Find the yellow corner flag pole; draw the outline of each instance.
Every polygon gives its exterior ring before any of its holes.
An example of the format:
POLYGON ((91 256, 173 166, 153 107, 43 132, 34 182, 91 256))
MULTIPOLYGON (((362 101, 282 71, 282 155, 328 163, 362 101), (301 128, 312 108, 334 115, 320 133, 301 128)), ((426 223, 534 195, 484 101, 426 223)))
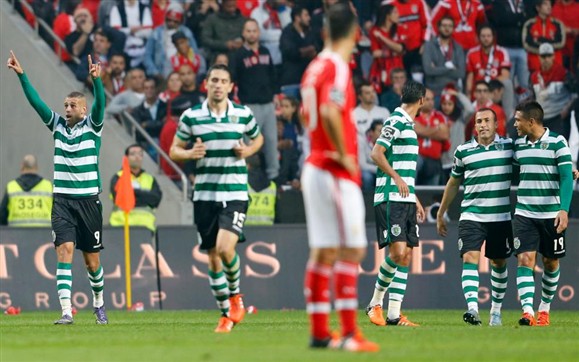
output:
POLYGON ((130 243, 129 220, 129 213, 125 211, 124 214, 124 229, 125 263, 126 287, 127 309, 131 310, 132 304, 132 299, 131 278, 131 274, 130 251, 130 243))

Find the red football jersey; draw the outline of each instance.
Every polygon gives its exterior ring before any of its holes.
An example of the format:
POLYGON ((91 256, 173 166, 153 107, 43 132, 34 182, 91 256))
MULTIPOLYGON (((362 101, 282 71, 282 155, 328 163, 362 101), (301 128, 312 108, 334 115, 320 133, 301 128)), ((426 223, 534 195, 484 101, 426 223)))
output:
POLYGON ((404 2, 397 0, 387 0, 382 2, 382 5, 390 4, 395 6, 399 12, 399 23, 406 26, 400 29, 405 33, 405 49, 408 51, 414 50, 422 46, 426 40, 430 39, 429 28, 430 18, 428 14, 428 8, 424 1, 425 0, 408 0, 404 2))
MULTIPOLYGON (((442 153, 450 149, 450 141, 439 141, 426 138, 418 137, 419 147, 419 154, 425 157, 437 160, 441 159, 442 153)), ((447 124, 448 122, 446 116, 441 112, 434 109, 428 117, 422 113, 415 118, 415 122, 419 123, 425 126, 435 128, 442 124, 447 124)))
POLYGON ((485 53, 480 45, 468 50, 467 56, 466 73, 474 73, 473 85, 480 80, 484 80, 488 83, 490 80, 497 79, 501 72, 505 68, 510 70, 511 66, 510 58, 507 51, 502 47, 497 45, 493 46, 488 54, 485 53))
POLYGON ((353 86, 351 70, 348 65, 338 54, 325 49, 308 66, 302 78, 301 87, 301 93, 303 101, 302 112, 305 118, 311 144, 311 152, 306 162, 332 173, 335 177, 348 179, 361 185, 361 178, 359 169, 355 176, 350 175, 343 167, 332 158, 336 151, 335 147, 322 124, 320 113, 320 106, 331 104, 339 108, 342 116, 342 129, 345 146, 346 154, 355 159, 358 166, 357 132, 352 110, 356 107, 356 98, 353 86))
POLYGON ((483 6, 479 0, 440 0, 434 8, 432 14, 432 29, 437 33, 439 20, 446 15, 454 19, 455 27, 453 34, 453 39, 458 43, 466 50, 475 46, 478 42, 476 31, 478 27, 486 22, 486 17, 483 6))

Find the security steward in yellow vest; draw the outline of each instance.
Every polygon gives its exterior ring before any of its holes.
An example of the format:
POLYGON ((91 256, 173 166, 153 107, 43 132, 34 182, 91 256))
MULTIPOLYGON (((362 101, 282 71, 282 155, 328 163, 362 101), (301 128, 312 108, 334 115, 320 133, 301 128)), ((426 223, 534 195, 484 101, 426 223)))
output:
POLYGON ((248 171, 248 184, 249 202, 245 225, 273 225, 275 220, 275 212, 277 193, 277 188, 276 184, 268 179, 261 161, 263 157, 260 151, 246 160, 248 171))
MULTIPOLYGON (((156 228, 156 221, 155 210, 161 202, 162 196, 162 192, 156 180, 153 176, 142 169, 142 165, 144 152, 140 145, 135 144, 128 147, 125 151, 131 170, 131 176, 135 197, 135 207, 129 214, 129 226, 143 226, 155 233, 156 228)), ((110 226, 124 226, 124 212, 115 206, 109 220, 110 226)), ((119 178, 123 174, 121 169, 111 180, 110 187, 111 199, 114 201, 116 194, 115 188, 119 178)))
POLYGON ((36 157, 32 155, 26 155, 22 161, 21 170, 21 174, 17 179, 10 181, 7 185, 5 193, 0 206, 0 225, 5 225, 23 227, 51 227, 51 214, 53 202, 52 187, 52 183, 38 175, 38 169, 36 157))

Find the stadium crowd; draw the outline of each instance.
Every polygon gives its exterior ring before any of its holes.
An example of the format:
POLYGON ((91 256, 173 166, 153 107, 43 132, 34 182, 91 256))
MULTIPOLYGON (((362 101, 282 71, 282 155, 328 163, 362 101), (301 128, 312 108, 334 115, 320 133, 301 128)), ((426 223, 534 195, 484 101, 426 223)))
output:
MULTIPOLYGON (((103 85, 113 96, 105 109, 108 117, 118 117, 124 110, 133 116, 167 154, 176 131, 179 117, 184 110, 202 103, 205 98, 204 75, 210 65, 226 64, 231 68, 236 86, 232 99, 250 107, 264 135, 265 142, 250 181, 253 191, 270 190, 272 180, 279 189, 300 188, 300 173, 308 143, 299 120, 300 99, 299 84, 306 66, 322 49, 322 23, 324 7, 343 0, 28 0, 34 12, 21 8, 22 13, 31 24, 40 16, 67 45, 61 56, 80 81, 88 85, 86 58, 89 53, 103 65, 103 85), (73 62, 71 55, 81 59, 81 64, 73 62)), ((427 101, 416 120, 425 127, 419 139, 418 185, 444 185, 448 179, 455 149, 473 136, 473 114, 478 109, 491 107, 499 117, 498 133, 516 138, 513 117, 515 106, 525 99, 535 98, 545 108, 545 126, 569 139, 577 139, 578 117, 572 118, 572 112, 578 108, 579 2, 571 0, 471 0, 350 0, 359 17, 361 33, 350 66, 353 71, 359 103, 355 111, 364 190, 373 190, 377 170, 369 155, 384 120, 400 103, 400 91, 408 78, 421 82, 428 88, 427 101)), ((178 176, 145 139, 137 135, 137 141, 160 165, 163 171, 178 183, 178 176)), ((195 164, 182 165, 190 180, 194 182, 195 164)))

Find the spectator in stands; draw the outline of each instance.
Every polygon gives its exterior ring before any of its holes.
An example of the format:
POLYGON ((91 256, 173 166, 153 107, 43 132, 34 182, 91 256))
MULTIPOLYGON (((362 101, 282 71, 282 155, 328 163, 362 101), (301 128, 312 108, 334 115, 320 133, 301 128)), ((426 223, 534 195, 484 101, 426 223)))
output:
POLYGON ((205 58, 203 57, 191 47, 189 40, 184 32, 178 31, 171 36, 171 39, 177 51, 170 59, 173 71, 178 71, 182 65, 189 65, 199 78, 203 77, 207 69, 205 58))
POLYGON ((285 27, 282 32, 280 39, 280 49, 282 56, 282 71, 279 78, 281 87, 281 92, 288 96, 299 98, 299 87, 302 76, 308 64, 317 54, 319 50, 315 47, 318 43, 310 27, 311 18, 307 9, 296 5, 291 12, 292 23, 285 27))
POLYGON ((523 44, 528 53, 528 66, 530 74, 540 69, 539 50, 540 45, 544 43, 550 43, 553 47, 555 51, 555 63, 562 64, 562 49, 564 48, 566 40, 564 26, 561 21, 551 16, 552 10, 552 4, 550 0, 536 0, 536 4, 535 8, 537 12, 537 16, 528 20, 523 27, 523 44))
POLYGON ((505 89, 504 85, 499 79, 494 79, 488 82, 490 94, 490 99, 496 104, 502 107, 506 114, 509 119, 509 115, 514 115, 514 108, 505 108, 505 107, 502 101, 505 93, 505 89))
POLYGON ((494 36, 494 32, 490 25, 483 25, 478 30, 479 45, 468 50, 466 72, 467 70, 466 85, 466 94, 473 96, 473 90, 475 82, 482 80, 488 83, 495 78, 503 82, 510 79, 510 69, 511 65, 509 55, 505 48, 495 44, 494 36))
POLYGON ((185 26, 189 28, 193 33, 197 41, 200 48, 205 47, 202 41, 203 37, 202 35, 204 22, 209 15, 219 12, 220 8, 218 0, 200 0, 193 3, 186 12, 185 17, 185 26))
POLYGON ((130 112, 141 104, 145 98, 144 89, 145 74, 143 70, 139 68, 134 68, 129 70, 125 80, 126 90, 114 96, 106 108, 105 113, 107 117, 111 117, 120 115, 124 111, 130 112))
MULTIPOLYGON (((100 62, 102 69, 106 69, 108 66, 109 60, 112 53, 112 44, 110 40, 110 33, 105 31, 102 29, 98 29, 94 34, 94 40, 91 44, 91 48, 90 52, 94 62, 100 62)), ((78 80, 85 83, 90 84, 88 69, 88 58, 86 55, 79 59, 82 61, 76 69, 75 75, 78 80)))
POLYGON ((395 5, 399 13, 401 27, 400 31, 406 33, 403 34, 405 50, 403 57, 404 66, 407 71, 411 74, 413 79, 419 82, 423 81, 423 67, 421 54, 423 54, 425 41, 429 37, 428 30, 430 25, 428 12, 429 10, 423 0, 388 0, 381 3, 395 5))
POLYGON ((391 70, 395 68, 404 68, 402 57, 404 52, 405 34, 403 37, 398 30, 399 16, 398 10, 392 5, 382 5, 379 9, 376 19, 375 25, 370 31, 369 37, 371 42, 371 49, 373 60, 370 70, 369 78, 376 88, 377 92, 382 93, 386 86, 390 86, 392 82, 388 77, 391 70))
MULTIPOLYGON (((154 233, 156 230, 156 218, 155 211, 159 205, 162 199, 162 192, 157 181, 153 175, 142 168, 144 153, 143 148, 137 144, 132 144, 125 151, 125 155, 128 159, 130 167, 131 179, 135 200, 135 207, 128 213, 128 224, 131 226, 141 226, 145 227, 154 233)), ((114 227, 120 227, 125 225, 125 212, 114 205, 109 221, 110 225, 114 227)), ((110 198, 114 201, 116 197, 116 189, 119 178, 123 175, 123 170, 119 170, 112 178, 110 182, 110 198)))
POLYGON ((145 50, 147 39, 151 36, 153 23, 152 22, 150 7, 143 2, 136 0, 119 0, 116 6, 113 7, 110 13, 110 26, 121 31, 127 35, 124 51, 129 56, 129 67, 132 68, 141 65, 144 59, 145 50))
POLYGON ((265 156, 265 170, 270 180, 274 180, 279 174, 279 162, 277 152, 277 132, 275 110, 273 101, 276 90, 274 68, 273 62, 268 49, 259 44, 260 30, 256 21, 252 19, 247 19, 243 27, 244 45, 232 56, 231 70, 234 81, 238 88, 238 96, 240 101, 251 109, 264 137, 263 151, 265 156))
POLYGON ((107 65, 104 69, 102 76, 103 85, 107 91, 113 95, 113 96, 125 90, 124 82, 126 75, 126 60, 124 54, 118 53, 112 53, 109 58, 109 61, 107 65))
POLYGON ((166 78, 173 70, 173 66, 171 59, 178 51, 172 36, 178 33, 183 34, 187 40, 193 53, 192 55, 195 59, 195 53, 198 53, 197 44, 190 30, 183 25, 183 8, 178 4, 173 3, 169 7, 166 13, 165 20, 165 25, 156 28, 147 42, 144 58, 144 63, 147 74, 160 80, 166 78))
POLYGON ((353 114, 357 129, 358 140, 358 144, 362 144, 367 143, 367 132, 373 121, 379 121, 384 122, 391 112, 386 108, 377 105, 377 98, 375 90, 371 83, 368 81, 364 80, 357 86, 357 94, 359 102, 358 106, 354 110, 353 114))
POLYGON ((433 38, 425 43, 422 58, 426 87, 432 90, 435 95, 435 100, 439 98, 443 89, 449 84, 460 84, 465 76, 465 54, 463 49, 452 37, 454 30, 454 20, 449 16, 443 16, 438 23, 438 36, 433 38))
POLYGON ((564 24, 566 35, 565 34, 566 40, 563 50, 563 64, 568 70, 573 68, 576 66, 572 62, 574 51, 574 47, 575 41, 578 37, 579 33, 579 2, 572 0, 557 0, 554 4, 552 13, 553 17, 559 20, 564 24))
POLYGON ((465 142, 465 125, 470 118, 474 115, 474 107, 468 97, 462 93, 457 91, 454 86, 444 89, 441 96, 440 105, 440 111, 446 116, 450 130, 450 149, 443 153, 441 158, 442 168, 442 184, 446 184, 453 166, 454 158, 454 153, 457 147, 465 142))
POLYGON ((371 152, 377 139, 379 138, 384 120, 373 120, 370 125, 370 126, 364 133, 364 137, 361 142, 358 143, 358 156, 362 178, 362 190, 366 192, 371 192, 375 189, 377 167, 371 157, 371 152))
POLYGON ((20 176, 7 184, 0 206, 0 225, 4 225, 22 227, 51 227, 51 213, 53 201, 52 188, 52 182, 42 177, 38 174, 38 166, 36 157, 30 154, 23 157, 20 172, 20 176))
MULTIPOLYGON (((444 134, 440 139, 418 136, 419 150, 416 172, 416 185, 441 185, 442 177, 442 164, 441 160, 442 154, 450 149, 450 131, 447 127, 444 134)), ((437 129, 439 126, 447 124, 447 120, 444 114, 434 108, 434 94, 431 89, 427 89, 424 99, 424 104, 420 111, 420 114, 415 118, 415 122, 432 129, 437 129)))
MULTIPOLYGON (((170 154, 170 149, 178 127, 179 118, 184 111, 188 109, 188 103, 189 101, 183 98, 181 101, 174 101, 170 103, 170 110, 160 134, 159 145, 162 150, 168 155, 170 154)), ((176 183, 178 187, 183 187, 177 170, 173 169, 170 165, 164 158, 160 158, 160 166, 164 173, 166 175, 176 183)), ((183 168, 183 162, 175 162, 179 167, 183 168)), ((194 180, 194 176, 190 177, 194 180)))
MULTIPOLYGON (((166 109, 166 103, 162 102, 158 97, 158 90, 156 78, 147 78, 144 83, 144 90, 145 100, 138 106, 132 110, 131 114, 135 119, 158 144, 161 130, 164 124, 165 118, 167 114, 166 109)), ((155 160, 157 160, 157 152, 155 148, 149 144, 141 134, 137 132, 136 135, 136 140, 147 153, 155 160)))
POLYGON ((406 83, 407 79, 406 71, 402 68, 393 68, 390 73, 390 77, 392 84, 390 88, 379 96, 380 104, 381 106, 386 108, 389 110, 393 110, 401 105, 401 94, 403 85, 406 83))
POLYGON ((280 51, 280 39, 282 32, 282 30, 292 22, 290 8, 286 6, 286 0, 267 0, 253 10, 250 17, 257 22, 260 32, 260 43, 268 49, 272 58, 274 66, 279 66, 282 62, 282 55, 280 51))
POLYGON ((208 53, 208 58, 211 59, 219 52, 226 52, 230 55, 243 46, 243 41, 241 35, 246 18, 243 17, 237 8, 236 4, 236 0, 222 0, 219 12, 209 15, 203 24, 203 30, 201 34, 203 46, 208 53))
POLYGON ((248 175, 248 187, 249 201, 245 223, 245 225, 273 225, 275 218, 277 191, 277 187, 274 181, 269 180, 263 168, 263 153, 259 152, 246 159, 248 175))
POLYGON ((251 16, 252 11, 259 6, 260 2, 260 0, 237 0, 237 6, 243 16, 250 18, 251 16))
MULTIPOLYGON (((490 97, 490 89, 488 83, 483 80, 475 82, 474 90, 475 100, 473 104, 475 112, 483 108, 489 108, 493 110, 497 116, 497 134, 503 137, 506 135, 506 116, 503 109, 492 101, 490 97)), ((469 139, 473 136, 475 136, 474 122, 474 118, 471 117, 466 126, 465 133, 465 139, 469 139)))
POLYGON ((522 36, 522 32, 523 26, 527 18, 527 14, 525 10, 524 1, 493 1, 488 12, 488 18, 495 31, 497 40, 497 44, 503 47, 507 50, 512 65, 511 70, 511 81, 516 81, 517 86, 528 89, 529 73, 527 59, 527 53, 523 47, 522 36))
MULTIPOLYGON (((80 59, 86 58, 92 51, 92 40, 91 38, 96 29, 93 19, 90 13, 86 8, 78 7, 74 13, 74 20, 76 29, 66 36, 64 40, 69 53, 80 59)), ((106 59, 102 61, 106 61, 106 59)))
POLYGON ((113 7, 117 5, 118 0, 100 0, 100 2, 98 8, 98 23, 100 27, 106 26, 110 26, 110 15, 112 11, 113 7))
POLYGON ((206 99, 197 88, 197 78, 196 74, 192 68, 189 64, 184 64, 179 68, 178 72, 182 85, 180 90, 179 95, 174 98, 174 102, 180 101, 188 101, 187 103, 183 102, 185 108, 190 108, 200 104, 206 99))
POLYGON ((568 141, 570 133, 570 115, 574 101, 570 87, 572 83, 571 75, 560 63, 556 63, 554 58, 555 54, 554 47, 549 43, 543 43, 539 48, 540 60, 541 64, 540 69, 531 74, 531 83, 536 101, 542 105, 544 113, 543 125, 558 134, 564 136, 568 141))
POLYGON ((482 3, 478 0, 440 0, 434 8, 432 14, 432 27, 434 31, 440 19, 445 16, 449 16, 454 19, 455 28, 453 34, 453 38, 466 50, 473 48, 477 43, 476 31, 479 27, 487 22, 486 17, 482 3))
MULTIPOLYGON (((494 30, 488 25, 484 25, 479 28, 477 33, 480 44, 469 50, 467 54, 467 64, 466 69, 467 73, 466 84, 466 94, 473 96, 472 92, 474 83, 479 80, 484 80, 488 83, 492 80, 496 79, 502 82, 505 90, 503 94, 502 102, 510 112, 514 112, 514 92, 510 74, 511 62, 507 50, 504 48, 495 44, 494 30)), ((514 113, 505 113, 510 117, 514 113)))
MULTIPOLYGON (((279 154, 280 162, 280 168, 279 175, 276 181, 279 186, 289 185, 294 188, 299 189, 300 182, 299 181, 300 170, 299 165, 299 159, 302 152, 302 141, 304 131, 298 116, 299 106, 299 102, 296 98, 288 97, 281 100, 280 107, 281 111, 277 121, 277 147, 279 154)), ((266 163, 262 162, 263 166, 266 163)))
MULTIPOLYGON (((73 15, 81 0, 69 0, 62 6, 61 11, 54 20, 52 27, 54 32, 60 39, 64 41, 67 35, 68 35, 73 31, 75 26, 74 15, 73 15)), ((73 71, 76 69, 77 65, 72 59, 69 53, 64 48, 60 50, 60 45, 56 42, 54 42, 54 50, 57 55, 59 51, 62 51, 61 56, 62 61, 66 63, 73 71)))
POLYGON ((172 114, 171 110, 171 106, 172 100, 176 98, 180 93, 181 88, 182 84, 181 78, 178 72, 172 72, 167 79, 166 89, 159 94, 159 99, 166 104, 167 113, 166 115, 167 117, 172 114))

